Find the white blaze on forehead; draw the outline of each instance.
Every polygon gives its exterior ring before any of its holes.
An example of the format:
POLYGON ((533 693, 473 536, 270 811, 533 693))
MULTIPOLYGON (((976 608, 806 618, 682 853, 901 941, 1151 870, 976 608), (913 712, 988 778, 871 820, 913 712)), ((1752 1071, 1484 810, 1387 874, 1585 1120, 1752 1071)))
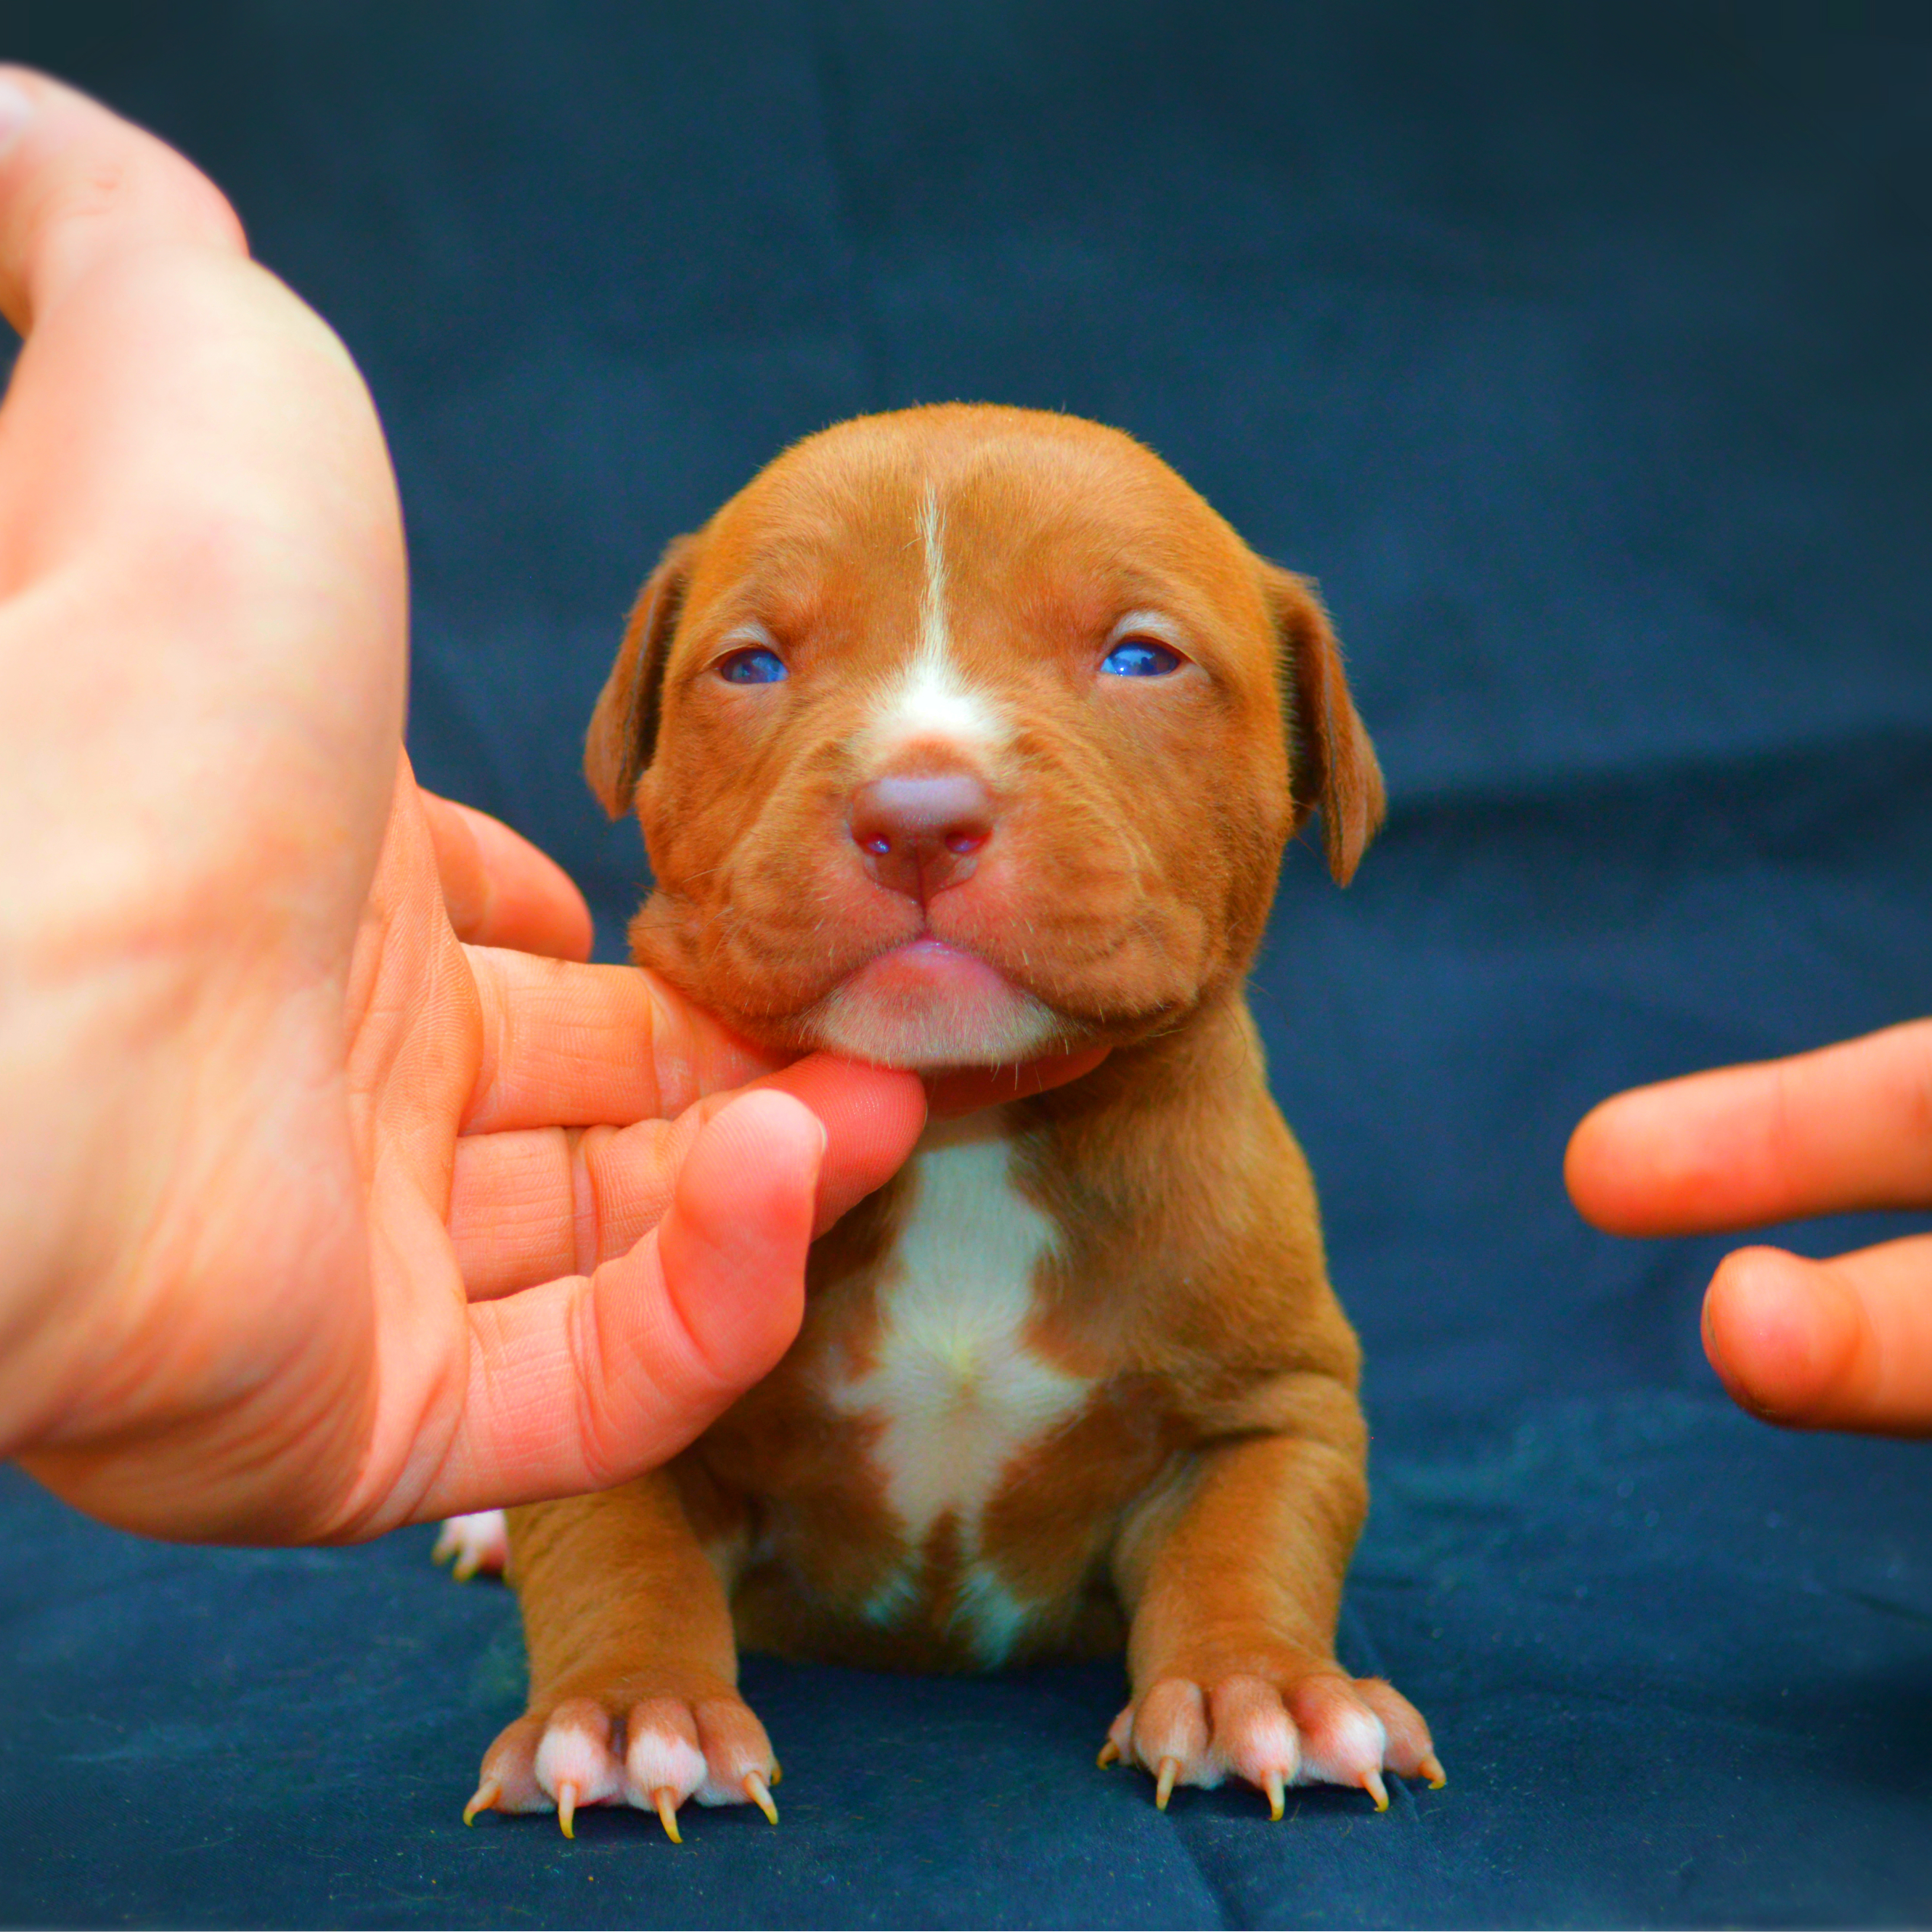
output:
POLYGON ((864 736, 868 749, 881 754, 912 740, 934 740, 970 752, 992 748, 1004 742, 1008 734, 1004 716, 984 692, 974 689, 962 674, 955 657, 948 621, 950 584, 943 511, 930 485, 922 498, 918 520, 922 577, 916 638, 910 658, 884 689, 868 722, 864 736))
POLYGON ((946 627, 947 572, 944 548, 944 518, 934 490, 928 485, 922 501, 918 526, 922 554, 922 584, 919 650, 921 656, 943 664, 949 656, 950 643, 946 627))

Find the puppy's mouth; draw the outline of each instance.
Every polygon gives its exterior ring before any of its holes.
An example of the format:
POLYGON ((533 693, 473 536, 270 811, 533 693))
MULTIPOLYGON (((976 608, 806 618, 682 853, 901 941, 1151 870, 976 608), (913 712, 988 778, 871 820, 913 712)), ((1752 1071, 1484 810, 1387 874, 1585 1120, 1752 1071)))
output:
POLYGON ((848 979, 847 989, 890 1000, 926 1004, 966 1004, 994 1003, 1016 991, 1005 976, 980 957, 928 932, 874 956, 848 979))
POLYGON ((968 1066, 1010 1066, 1067 1043, 1064 1024, 1048 1006, 981 958, 928 930, 874 955, 852 972, 805 1016, 805 1030, 818 1046, 880 1064, 923 1071, 968 1066))

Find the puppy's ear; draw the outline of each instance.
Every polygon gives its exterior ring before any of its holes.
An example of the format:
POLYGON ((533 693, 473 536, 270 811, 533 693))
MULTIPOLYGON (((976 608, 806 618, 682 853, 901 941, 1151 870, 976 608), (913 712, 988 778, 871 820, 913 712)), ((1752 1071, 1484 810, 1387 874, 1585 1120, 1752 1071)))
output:
POLYGON ((1347 884, 1385 813, 1385 789, 1373 747, 1354 710, 1344 677, 1340 646, 1312 582, 1276 566, 1264 564, 1263 583, 1282 656, 1287 704, 1292 790, 1298 829, 1317 806, 1323 814, 1325 854, 1330 873, 1338 884, 1347 884))
POLYGON ((678 621, 698 546, 698 538, 687 535, 672 540, 639 596, 631 614, 620 650, 595 708, 586 743, 584 770, 592 790, 612 819, 620 818, 630 812, 638 780, 651 760, 656 736, 665 658, 678 621))

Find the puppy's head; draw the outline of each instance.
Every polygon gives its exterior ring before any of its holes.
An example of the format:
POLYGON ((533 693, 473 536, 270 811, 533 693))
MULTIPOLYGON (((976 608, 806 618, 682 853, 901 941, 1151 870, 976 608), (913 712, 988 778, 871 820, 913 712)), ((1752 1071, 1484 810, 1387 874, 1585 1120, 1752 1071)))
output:
POLYGON ((636 809, 657 884, 632 930, 635 956, 756 1040, 916 1068, 1010 1064, 1091 1042, 1120 1043, 1172 1024, 1244 970, 1262 932, 1284 840, 1319 806, 1331 870, 1346 882, 1382 815, 1382 784, 1322 608, 1306 582, 1259 560, 1177 475, 1126 436, 1077 419, 1004 408, 950 406, 851 421, 795 446, 664 557, 641 595, 591 726, 586 764, 592 786, 614 817, 636 809))

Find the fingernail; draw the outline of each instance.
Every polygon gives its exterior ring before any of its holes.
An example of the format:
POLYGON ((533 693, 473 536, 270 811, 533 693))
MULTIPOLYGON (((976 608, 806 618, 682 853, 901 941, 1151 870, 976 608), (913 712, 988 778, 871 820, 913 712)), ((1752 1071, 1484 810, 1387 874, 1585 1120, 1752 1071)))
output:
POLYGON ((0 76, 0 154, 3 154, 35 112, 35 104, 32 98, 14 82, 0 76))

